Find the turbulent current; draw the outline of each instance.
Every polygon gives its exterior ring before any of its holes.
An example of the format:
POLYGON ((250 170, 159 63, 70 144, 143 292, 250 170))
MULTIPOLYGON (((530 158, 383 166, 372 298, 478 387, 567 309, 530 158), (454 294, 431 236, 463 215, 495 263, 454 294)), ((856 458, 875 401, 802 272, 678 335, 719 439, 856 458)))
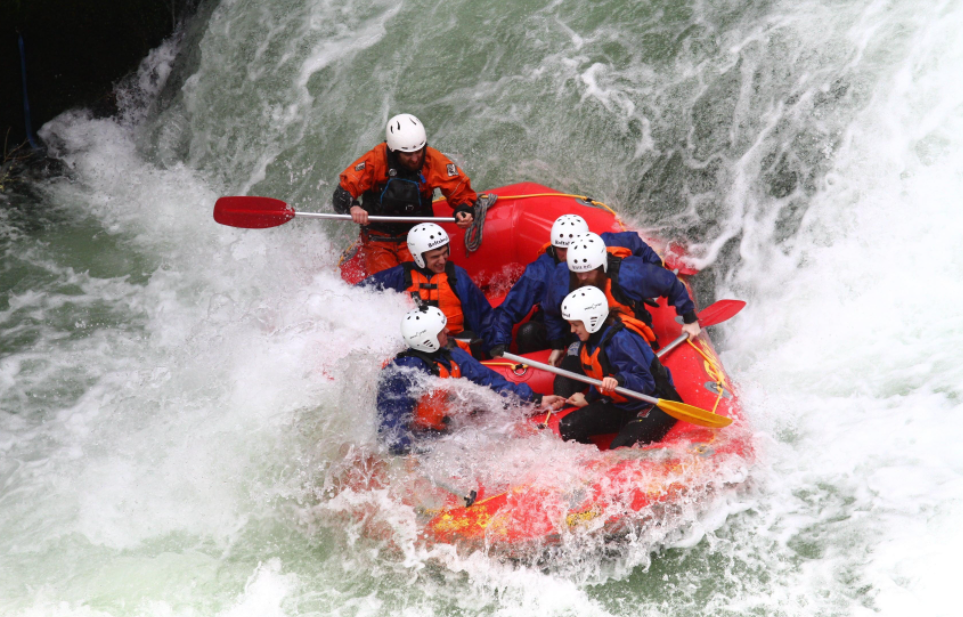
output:
MULTIPOLYGON (((224 0, 210 3, 117 88, 123 113, 109 120, 69 110, 40 131, 58 165, 49 177, 6 184, 0 202, 0 612, 4 616, 585 615, 957 615, 963 511, 962 411, 963 373, 963 2, 914 0, 402 1, 224 0), (374 387, 381 361, 399 348, 398 324, 407 307, 401 295, 366 293, 343 285, 334 266, 357 227, 306 220, 267 230, 239 230, 213 223, 212 204, 222 194, 270 195, 304 210, 328 210, 339 171, 381 139, 385 119, 403 111, 422 118, 431 144, 459 162, 479 190, 525 180, 591 196, 618 209, 638 227, 687 247, 702 307, 717 298, 745 298, 750 306, 711 335, 741 393, 758 454, 752 467, 676 516, 671 529, 631 536, 614 547, 572 541, 556 554, 521 560, 418 541, 412 514, 377 490, 364 496, 368 522, 387 533, 372 536, 343 515, 323 487, 347 452, 374 446, 374 387)), ((469 430, 463 452, 551 475, 562 444, 536 443, 502 453, 497 413, 493 423, 469 430)))

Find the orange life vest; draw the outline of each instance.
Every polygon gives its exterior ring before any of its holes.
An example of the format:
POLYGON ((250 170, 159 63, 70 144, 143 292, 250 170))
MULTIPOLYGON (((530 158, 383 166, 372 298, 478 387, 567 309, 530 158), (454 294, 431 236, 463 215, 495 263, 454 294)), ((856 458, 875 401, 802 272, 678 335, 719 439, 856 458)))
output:
MULTIPOLYGON (((553 245, 549 241, 537 250, 536 254, 536 258, 540 257, 540 256, 548 251, 553 245)), ((552 255, 555 259, 558 264, 558 259, 556 255, 552 255)))
MULTIPOLYGON (((450 395, 446 387, 441 386, 422 396, 415 407, 411 427, 422 430, 444 430, 448 424, 450 395)), ((431 373, 443 379, 462 377, 460 367, 452 359, 450 372, 442 363, 435 363, 431 373)))
MULTIPOLYGON (((603 290, 607 298, 610 311, 618 314, 627 324, 631 323, 633 327, 653 348, 657 349, 658 345, 656 336, 650 325, 652 319, 651 315, 643 305, 625 297, 618 285, 619 270, 623 259, 632 255, 631 249, 623 247, 606 247, 608 258, 606 282, 603 290)), ((570 292, 578 287, 578 280, 574 273, 570 273, 570 292)))
POLYGON ((640 319, 636 318, 636 313, 634 307, 620 302, 615 298, 612 292, 612 280, 607 278, 604 291, 608 301, 610 311, 616 312, 625 324, 633 330, 640 334, 650 345, 656 341, 656 337, 654 331, 644 322, 640 319))
POLYGON ((447 319, 447 327, 451 335, 457 335, 465 329, 465 319, 461 301, 456 292, 457 279, 454 265, 450 261, 446 263, 445 272, 428 276, 418 269, 412 261, 401 264, 405 269, 405 289, 419 306, 434 306, 440 309, 445 315, 447 319))
MULTIPOLYGON (((643 323, 634 319, 628 320, 620 316, 617 323, 609 328, 591 355, 587 352, 588 345, 583 342, 580 346, 580 361, 586 375, 598 380, 611 376, 611 369, 607 359, 604 354, 603 348, 614 336, 618 332, 626 328, 645 338, 644 333, 636 325, 643 323)), ((629 400, 621 395, 614 393, 608 397, 615 403, 624 403, 629 400)))

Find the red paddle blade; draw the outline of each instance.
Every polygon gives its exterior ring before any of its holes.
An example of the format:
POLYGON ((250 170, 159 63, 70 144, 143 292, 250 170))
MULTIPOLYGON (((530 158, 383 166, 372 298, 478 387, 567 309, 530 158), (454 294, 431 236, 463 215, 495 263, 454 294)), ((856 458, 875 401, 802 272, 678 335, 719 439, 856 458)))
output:
POLYGON ((274 198, 251 196, 226 196, 218 199, 215 204, 214 213, 214 220, 218 223, 229 226, 254 229, 275 227, 283 224, 295 217, 295 211, 283 201, 274 198))
POLYGON ((701 311, 698 315, 699 323, 701 327, 705 327, 715 325, 726 321, 741 311, 746 305, 746 301, 736 300, 721 300, 714 303, 701 311))

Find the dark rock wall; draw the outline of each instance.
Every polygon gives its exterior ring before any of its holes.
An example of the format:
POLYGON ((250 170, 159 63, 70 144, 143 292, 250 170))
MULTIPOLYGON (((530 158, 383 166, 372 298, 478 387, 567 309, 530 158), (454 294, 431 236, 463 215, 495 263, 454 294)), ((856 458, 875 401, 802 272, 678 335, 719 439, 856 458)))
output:
POLYGON ((6 143, 6 153, 27 141, 18 35, 23 36, 31 123, 34 134, 46 122, 65 110, 75 107, 85 107, 100 115, 111 115, 115 110, 112 89, 116 82, 136 69, 148 52, 162 42, 197 6, 197 0, 0 0, 0 143, 6 143))

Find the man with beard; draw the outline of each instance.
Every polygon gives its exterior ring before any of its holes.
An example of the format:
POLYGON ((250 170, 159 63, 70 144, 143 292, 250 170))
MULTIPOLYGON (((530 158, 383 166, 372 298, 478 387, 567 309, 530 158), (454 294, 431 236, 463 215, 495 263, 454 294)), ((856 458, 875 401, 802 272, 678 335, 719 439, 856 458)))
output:
POLYGON ((353 221, 362 226, 361 239, 366 271, 369 275, 412 260, 406 245, 406 236, 415 223, 399 223, 369 222, 368 215, 419 217, 433 217, 432 198, 435 188, 440 189, 453 209, 457 225, 464 229, 472 224, 477 194, 472 190, 468 176, 442 153, 427 145, 425 128, 414 115, 400 114, 390 119, 386 128, 386 140, 358 159, 341 173, 339 184, 333 195, 333 204, 335 212, 351 215, 353 221))

